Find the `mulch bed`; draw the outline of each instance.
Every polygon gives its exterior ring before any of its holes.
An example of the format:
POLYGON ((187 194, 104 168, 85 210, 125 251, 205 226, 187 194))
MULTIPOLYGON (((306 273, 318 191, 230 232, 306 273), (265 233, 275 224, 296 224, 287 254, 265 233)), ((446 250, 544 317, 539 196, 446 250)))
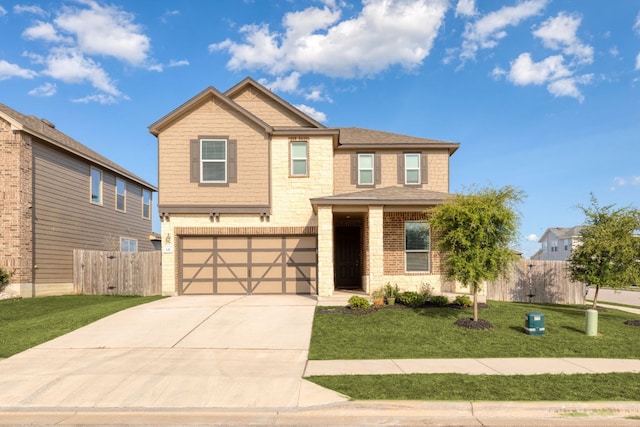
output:
POLYGON ((636 326, 640 327, 640 320, 628 320, 624 322, 627 325, 632 326, 636 326))
MULTIPOLYGON (((450 304, 445 306, 439 306, 427 303, 420 307, 411 307, 397 303, 393 305, 371 306, 370 308, 362 310, 354 310, 349 306, 339 307, 321 306, 317 308, 317 314, 339 314, 362 315, 372 313, 378 310, 412 309, 447 308, 454 309, 469 310, 473 307, 466 307, 454 304, 450 304)), ((489 307, 486 303, 479 303, 478 305, 479 309, 485 309, 489 307)))
POLYGON ((475 321, 471 318, 463 318, 458 320, 454 323, 458 326, 463 327, 468 329, 479 330, 493 330, 495 326, 488 321, 482 319, 478 319, 478 321, 475 321))

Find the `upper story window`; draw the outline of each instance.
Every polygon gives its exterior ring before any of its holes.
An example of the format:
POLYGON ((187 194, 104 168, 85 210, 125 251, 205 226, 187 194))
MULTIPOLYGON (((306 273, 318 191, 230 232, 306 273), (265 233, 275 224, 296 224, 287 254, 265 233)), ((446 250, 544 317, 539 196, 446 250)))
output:
POLYGON ((126 182, 120 178, 116 178, 116 210, 120 211, 125 212, 126 208, 126 182))
POLYGON ((130 252, 128 253, 137 252, 138 250, 137 241, 138 240, 130 238, 122 237, 120 239, 120 248, 121 252, 130 252))
POLYGON ((374 154, 358 154, 358 185, 374 185, 374 154))
POLYGON ((142 217, 146 219, 150 219, 151 217, 151 192, 148 190, 143 189, 142 192, 142 217))
POLYGON ((558 250, 558 241, 556 240, 552 240, 551 243, 551 252, 557 252, 558 250))
POLYGON ((102 205, 103 200, 102 195, 102 171, 91 166, 90 171, 90 179, 91 203, 102 205))
POLYGON ((214 140, 204 139, 200 141, 201 147, 201 182, 206 183, 227 183, 227 140, 214 140))
POLYGON ((405 248, 406 272, 426 272, 430 271, 430 229, 428 223, 417 221, 407 221, 405 224, 405 248))
POLYGON ((571 248, 571 240, 569 239, 565 239, 564 242, 564 249, 565 251, 569 251, 571 248))
POLYGON ((421 162, 419 153, 405 153, 405 184, 421 184, 421 162))
POLYGON ((292 142, 290 148, 291 165, 290 172, 291 176, 308 176, 308 142, 292 142))
POLYGON ((542 243, 542 252, 545 253, 547 252, 547 243, 548 242, 544 241, 542 243))

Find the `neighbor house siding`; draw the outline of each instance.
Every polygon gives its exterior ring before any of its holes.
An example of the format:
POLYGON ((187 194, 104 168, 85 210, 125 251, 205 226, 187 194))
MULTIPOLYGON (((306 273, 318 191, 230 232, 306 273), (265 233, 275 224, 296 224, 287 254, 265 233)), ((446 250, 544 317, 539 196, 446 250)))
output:
POLYGON ((209 99, 159 134, 159 167, 162 172, 159 177, 159 187, 163 189, 159 196, 159 204, 161 211, 163 206, 211 206, 215 205, 238 206, 269 206, 269 142, 264 132, 248 124, 245 119, 225 105, 209 99), (190 181, 191 174, 190 141, 207 136, 225 137, 237 141, 237 182, 226 185, 218 184, 202 184, 190 181))
POLYGON ((34 261, 36 265, 35 281, 36 285, 36 295, 41 295, 51 292, 59 293, 65 287, 72 288, 72 249, 120 250, 120 237, 137 238, 139 251, 155 250, 149 240, 150 220, 142 218, 141 186, 121 177, 126 182, 126 212, 117 211, 115 205, 115 188, 116 176, 111 171, 95 166, 103 172, 102 205, 90 204, 90 166, 87 162, 41 142, 35 142, 33 148, 34 162, 35 222, 34 261))
POLYGON ((32 248, 31 244, 32 228, 32 155, 31 137, 18 132, 14 134, 11 130, 10 124, 0 118, 0 174, 0 267, 14 274, 11 281, 16 287, 16 293, 23 286, 30 288, 32 281, 32 248))
POLYGON ((398 164, 398 156, 405 153, 418 152, 427 158, 426 182, 411 186, 433 191, 444 192, 449 192, 449 152, 445 149, 421 150, 404 149, 400 150, 377 150, 368 149, 364 150, 339 150, 335 152, 333 165, 334 169, 335 194, 341 194, 353 192, 363 188, 352 182, 352 155, 359 152, 366 153, 380 153, 381 162, 380 170, 373 173, 380 173, 380 178, 375 178, 378 183, 374 186, 378 188, 393 186, 404 185, 403 181, 399 181, 398 164))

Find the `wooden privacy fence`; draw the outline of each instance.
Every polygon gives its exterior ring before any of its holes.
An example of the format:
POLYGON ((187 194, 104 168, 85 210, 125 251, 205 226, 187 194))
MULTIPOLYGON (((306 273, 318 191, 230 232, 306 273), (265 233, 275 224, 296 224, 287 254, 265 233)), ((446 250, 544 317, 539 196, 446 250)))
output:
POLYGON ((585 300, 585 284, 571 281, 567 261, 542 261, 525 259, 516 262, 507 276, 487 285, 487 299, 501 301, 570 304, 583 304, 585 300))
POLYGON ((100 295, 140 295, 144 296, 161 294, 161 255, 160 251, 129 253, 108 251, 73 250, 73 271, 74 291, 78 293, 100 295))

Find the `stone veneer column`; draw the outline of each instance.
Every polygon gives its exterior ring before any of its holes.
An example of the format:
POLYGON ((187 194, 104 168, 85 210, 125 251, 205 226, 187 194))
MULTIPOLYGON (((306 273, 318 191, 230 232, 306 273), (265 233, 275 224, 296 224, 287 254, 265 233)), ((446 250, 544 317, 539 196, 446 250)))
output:
POLYGON ((370 206, 368 215, 369 231, 369 239, 368 243, 369 247, 369 287, 366 291, 369 293, 384 286, 384 255, 383 232, 383 206, 370 206))
POLYGON ((318 206, 318 259, 317 276, 318 296, 332 296, 334 289, 334 275, 333 244, 333 217, 332 206, 318 206))

